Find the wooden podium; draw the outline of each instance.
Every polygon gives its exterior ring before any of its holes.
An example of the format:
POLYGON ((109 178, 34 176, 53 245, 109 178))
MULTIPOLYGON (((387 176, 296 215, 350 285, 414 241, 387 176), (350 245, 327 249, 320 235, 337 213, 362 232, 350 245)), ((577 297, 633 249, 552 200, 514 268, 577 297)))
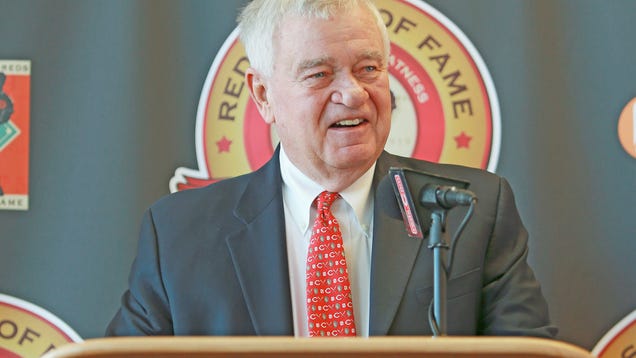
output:
POLYGON ((115 357, 146 358, 150 357, 165 358, 188 357, 283 357, 287 358, 298 357, 316 358, 325 356, 346 358, 359 357, 428 357, 435 358, 468 357, 483 358, 487 357, 534 358, 557 357, 588 358, 592 356, 588 351, 573 345, 559 341, 535 338, 513 337, 386 337, 360 338, 304 338, 282 337, 123 337, 90 339, 80 343, 71 343, 57 348, 43 356, 47 358, 96 358, 115 357))

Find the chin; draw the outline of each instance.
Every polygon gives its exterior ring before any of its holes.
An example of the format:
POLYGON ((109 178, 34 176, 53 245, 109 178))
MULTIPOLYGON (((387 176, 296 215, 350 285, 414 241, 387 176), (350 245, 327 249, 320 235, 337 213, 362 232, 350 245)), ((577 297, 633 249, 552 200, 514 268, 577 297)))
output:
POLYGON ((373 150, 358 150, 350 148, 345 149, 347 150, 342 150, 334 154, 334 162, 337 163, 336 167, 344 169, 360 168, 367 169, 376 161, 381 151, 373 150))

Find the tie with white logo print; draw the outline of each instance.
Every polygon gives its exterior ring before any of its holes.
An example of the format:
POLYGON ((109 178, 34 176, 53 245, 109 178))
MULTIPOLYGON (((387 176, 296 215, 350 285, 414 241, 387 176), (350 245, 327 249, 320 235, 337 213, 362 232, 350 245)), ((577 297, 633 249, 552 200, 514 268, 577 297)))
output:
POLYGON ((317 197, 317 216, 313 226, 307 258, 307 301, 309 333, 310 337, 356 336, 352 299, 343 243, 339 225, 332 213, 330 207, 340 194, 324 191, 317 197))

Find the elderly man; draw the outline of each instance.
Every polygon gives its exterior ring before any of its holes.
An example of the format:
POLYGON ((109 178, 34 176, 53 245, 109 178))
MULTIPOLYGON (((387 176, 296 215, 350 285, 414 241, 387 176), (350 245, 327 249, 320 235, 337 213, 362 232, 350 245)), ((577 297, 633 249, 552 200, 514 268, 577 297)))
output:
POLYGON ((527 234, 517 213, 510 187, 503 179, 481 170, 438 164, 395 156, 383 151, 390 130, 391 104, 387 66, 389 43, 387 31, 376 8, 367 0, 254 0, 241 12, 239 28, 251 65, 245 76, 252 98, 265 121, 274 126, 281 141, 271 160, 258 171, 201 188, 173 194, 154 204, 144 216, 138 252, 130 278, 130 289, 123 295, 122 306, 108 328, 107 335, 275 335, 322 336, 431 335, 426 313, 432 296, 432 255, 424 241, 407 237, 396 200, 378 185, 390 167, 410 168, 469 181, 480 202, 455 255, 453 272, 448 285, 448 333, 466 335, 529 335, 551 337, 557 332, 549 321, 546 302, 527 262, 527 234))

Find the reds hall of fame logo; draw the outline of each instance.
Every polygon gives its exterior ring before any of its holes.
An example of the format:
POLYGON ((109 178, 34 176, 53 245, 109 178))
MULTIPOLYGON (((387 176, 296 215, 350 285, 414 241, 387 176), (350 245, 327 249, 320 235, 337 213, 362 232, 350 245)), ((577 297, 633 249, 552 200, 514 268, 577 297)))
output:
MULTIPOLYGON (((461 30, 445 16, 429 5, 419 0, 375 0, 388 29, 391 43, 391 52, 388 65, 390 84, 394 105, 391 130, 385 149, 391 153, 435 162, 459 164, 495 171, 500 145, 500 116, 498 99, 489 73, 479 53, 461 30)), ((227 39, 214 60, 205 82, 198 107, 195 136, 198 170, 178 168, 170 182, 170 192, 197 187, 258 169, 271 157, 278 142, 275 132, 264 122, 250 96, 243 76, 249 64, 235 28, 227 39)))
POLYGON ((68 343, 84 341, 71 327, 50 312, 32 303, 8 295, 0 294, 0 358, 40 357, 46 353, 68 343))

